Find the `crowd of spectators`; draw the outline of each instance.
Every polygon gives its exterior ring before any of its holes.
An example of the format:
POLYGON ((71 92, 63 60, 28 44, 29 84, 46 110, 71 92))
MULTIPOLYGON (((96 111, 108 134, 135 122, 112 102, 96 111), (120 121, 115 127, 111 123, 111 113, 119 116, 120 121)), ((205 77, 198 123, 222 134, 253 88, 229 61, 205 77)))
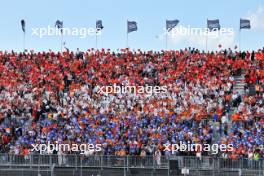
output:
MULTIPOLYGON (((93 50, 57 53, 51 51, 36 53, 32 51, 20 53, 12 52, 0 52, 0 153, 28 154, 32 144, 40 144, 49 142, 102 144, 102 150, 99 154, 114 155, 153 155, 159 152, 163 155, 172 155, 164 151, 164 144, 171 143, 187 142, 199 144, 232 144, 235 149, 231 152, 224 152, 217 154, 224 157, 235 158, 252 156, 259 158, 263 157, 264 135, 264 93, 264 49, 253 52, 237 52, 229 50, 207 53, 194 49, 189 49, 154 52, 133 51, 123 49, 115 53, 109 50, 93 50), (109 86, 113 85, 128 86, 167 86, 167 91, 158 94, 138 93, 133 92, 102 94, 98 93, 98 86, 109 86), (238 74, 245 74, 245 95, 241 95, 233 89, 235 83, 234 76, 238 74), (248 87, 253 85, 256 93, 249 95, 248 87)), ((198 152, 185 152, 177 154, 186 155, 196 155, 198 152)), ((210 153, 202 153, 202 155, 210 155, 210 153)))

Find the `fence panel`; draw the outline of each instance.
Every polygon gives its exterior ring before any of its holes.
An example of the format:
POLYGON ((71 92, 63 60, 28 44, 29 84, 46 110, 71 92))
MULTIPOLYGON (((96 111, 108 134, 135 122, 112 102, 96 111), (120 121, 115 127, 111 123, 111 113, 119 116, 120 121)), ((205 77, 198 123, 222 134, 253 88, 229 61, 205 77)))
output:
POLYGON ((12 167, 19 166, 28 166, 32 167, 39 166, 50 166, 54 165, 57 167, 80 167, 115 168, 134 168, 157 169, 169 169, 169 160, 176 159, 178 162, 180 168, 184 167, 195 170, 195 169, 218 170, 233 169, 264 170, 264 160, 262 159, 258 160, 258 161, 246 159, 234 159, 236 160, 229 159, 208 157, 204 157, 200 158, 188 156, 162 156, 161 158, 157 158, 153 156, 147 156, 143 157, 139 156, 104 156, 94 155, 90 156, 82 155, 38 155, 34 154, 26 156, 22 155, 0 154, 0 166, 8 166, 12 167))

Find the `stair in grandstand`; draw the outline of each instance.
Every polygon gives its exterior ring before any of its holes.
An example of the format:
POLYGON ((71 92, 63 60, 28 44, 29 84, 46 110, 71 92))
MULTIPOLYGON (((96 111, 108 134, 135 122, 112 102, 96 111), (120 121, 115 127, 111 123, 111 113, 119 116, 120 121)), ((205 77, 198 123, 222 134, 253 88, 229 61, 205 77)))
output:
POLYGON ((249 84, 249 90, 248 95, 251 96, 256 94, 255 85, 256 84, 249 84))
MULTIPOLYGON (((238 92, 238 93, 241 97, 242 99, 245 94, 245 85, 246 87, 245 79, 245 75, 243 71, 242 72, 240 75, 234 76, 233 94, 234 93, 238 92)), ((228 126, 228 131, 230 131, 232 125, 232 121, 231 118, 236 109, 236 107, 231 106, 231 108, 228 116, 229 121, 228 126)))
POLYGON ((244 89, 246 84, 245 81, 245 77, 243 74, 239 76, 235 76, 234 79, 235 84, 234 85, 233 89, 233 93, 238 92, 242 97, 245 93, 245 90, 244 89))
MULTIPOLYGON (((245 94, 245 84, 246 86, 245 80, 245 76, 243 73, 242 75, 236 76, 234 78, 233 93, 239 92, 237 93, 242 97, 242 99, 245 94)), ((232 115, 234 112, 236 108, 232 106, 231 105, 231 109, 230 114, 232 115)))

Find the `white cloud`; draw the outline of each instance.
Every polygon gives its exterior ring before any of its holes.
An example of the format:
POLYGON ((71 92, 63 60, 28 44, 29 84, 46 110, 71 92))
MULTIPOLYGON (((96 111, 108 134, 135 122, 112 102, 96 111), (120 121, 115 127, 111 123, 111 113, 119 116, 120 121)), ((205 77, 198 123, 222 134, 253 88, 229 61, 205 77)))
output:
POLYGON ((256 10, 252 11, 251 11, 247 14, 246 18, 250 19, 252 28, 253 29, 261 30, 264 29, 264 5, 259 5, 256 10))

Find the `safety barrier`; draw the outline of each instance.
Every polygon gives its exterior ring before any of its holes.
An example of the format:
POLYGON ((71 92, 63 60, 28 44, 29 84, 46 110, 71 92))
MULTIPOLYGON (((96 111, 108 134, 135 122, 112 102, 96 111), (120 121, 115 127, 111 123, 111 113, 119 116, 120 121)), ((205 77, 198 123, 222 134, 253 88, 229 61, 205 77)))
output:
POLYGON ((103 156, 93 155, 89 156, 81 155, 42 155, 34 154, 26 156, 20 155, 4 154, 0 154, 0 165, 23 165, 27 166, 29 165, 33 166, 34 165, 49 166, 55 164, 55 166, 76 167, 80 166, 87 167, 128 167, 157 168, 165 168, 165 169, 169 167, 169 160, 178 160, 179 166, 180 168, 184 167, 196 169, 200 168, 209 169, 232 169, 230 168, 239 169, 264 170, 264 159, 254 160, 245 158, 235 159, 216 158, 210 157, 200 157, 202 158, 187 156, 169 156, 171 157, 161 156, 159 159, 153 156, 147 156, 143 157, 139 156, 103 156))
MULTIPOLYGON (((264 176, 264 159, 252 160, 246 158, 236 159, 237 160, 231 159, 208 157, 200 157, 202 158, 187 156, 177 156, 173 155, 169 157, 167 156, 162 156, 158 158, 154 156, 147 156, 143 157, 139 156, 105 156, 93 155, 89 156, 81 155, 73 155, 75 154, 67 155, 64 154, 60 155, 46 155, 32 154, 27 156, 7 154, 0 154, 0 176, 15 172, 20 169, 19 174, 24 173, 23 176, 30 172, 35 172, 45 173, 43 175, 52 175, 54 169, 57 173, 58 169, 65 170, 72 170, 73 173, 78 175, 83 175, 79 173, 100 173, 99 175, 114 173, 117 175, 125 175, 129 173, 131 176, 133 172, 142 175, 139 173, 144 173, 143 175, 150 175, 154 173, 164 173, 161 175, 172 175, 176 172, 181 172, 183 168, 189 171, 188 175, 202 176, 205 175, 231 175, 248 176, 255 175, 264 176), (173 166, 172 161, 176 161, 173 166)), ((15 173, 10 175, 16 175, 15 173)))

